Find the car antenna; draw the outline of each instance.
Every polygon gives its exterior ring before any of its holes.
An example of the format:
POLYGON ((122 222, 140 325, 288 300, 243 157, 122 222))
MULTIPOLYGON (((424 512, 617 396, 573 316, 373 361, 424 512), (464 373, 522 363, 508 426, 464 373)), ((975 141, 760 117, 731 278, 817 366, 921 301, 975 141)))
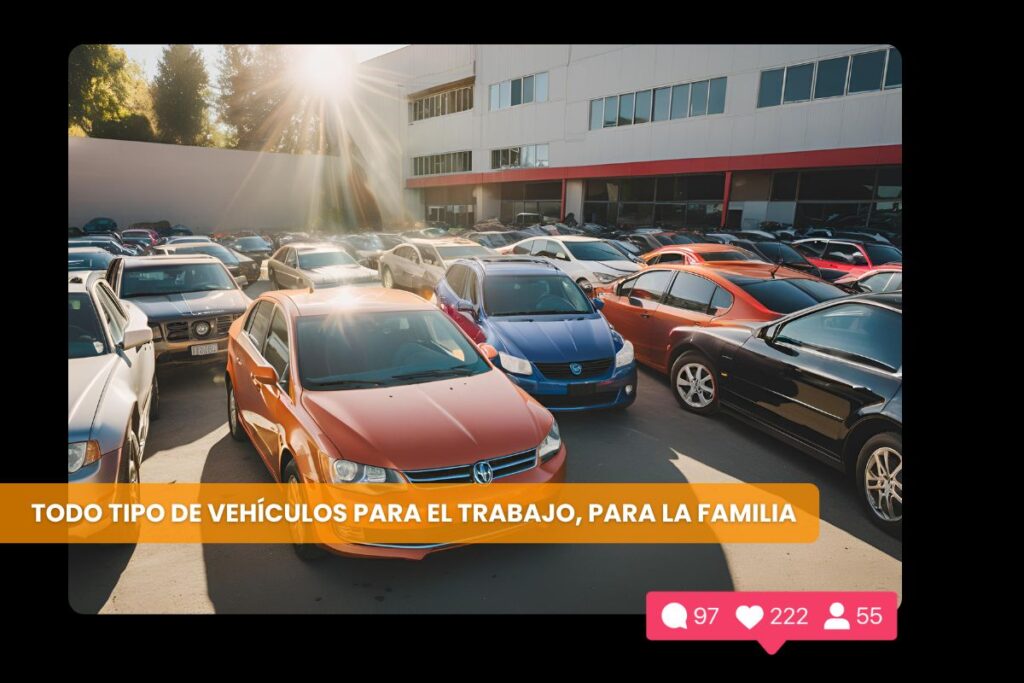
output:
POLYGON ((778 261, 774 266, 770 272, 772 279, 775 279, 775 275, 776 273, 782 266, 783 265, 781 261, 778 261))

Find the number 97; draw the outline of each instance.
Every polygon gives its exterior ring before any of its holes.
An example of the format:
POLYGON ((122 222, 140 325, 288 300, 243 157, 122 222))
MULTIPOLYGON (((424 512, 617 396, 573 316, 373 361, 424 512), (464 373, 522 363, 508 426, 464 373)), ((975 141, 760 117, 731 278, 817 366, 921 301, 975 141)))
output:
POLYGON ((713 624, 718 614, 719 608, 715 607, 703 608, 705 607, 696 607, 693 612, 693 623, 697 625, 713 624))

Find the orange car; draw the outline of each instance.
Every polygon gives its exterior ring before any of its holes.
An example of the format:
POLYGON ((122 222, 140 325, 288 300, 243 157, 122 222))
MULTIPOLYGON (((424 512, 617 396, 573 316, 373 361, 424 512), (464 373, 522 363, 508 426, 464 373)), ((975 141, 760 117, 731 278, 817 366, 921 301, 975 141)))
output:
POLYGON ((741 321, 768 321, 824 301, 844 296, 846 292, 817 278, 779 266, 762 263, 752 263, 712 266, 705 265, 693 266, 671 263, 654 265, 636 275, 595 289, 595 293, 604 303, 602 313, 620 334, 633 343, 636 361, 666 373, 680 352, 675 338, 685 327, 722 325, 741 321))
MULTIPOLYGON (((564 481, 566 451, 551 413, 513 384, 489 359, 497 354, 492 347, 475 345, 441 310, 409 292, 377 288, 353 290, 271 291, 260 296, 230 328, 226 379, 229 428, 235 440, 250 439, 272 475, 279 482, 409 482, 490 483, 491 479, 512 482, 564 481)), ((325 547, 340 554, 419 559, 450 544, 344 544, 325 547)), ((324 547, 302 542, 299 536, 295 552, 307 559, 322 553, 324 547)))
POLYGON ((694 243, 681 245, 669 245, 655 249, 642 255, 641 259, 648 265, 652 265, 676 262, 690 265, 726 263, 730 264, 750 262, 765 263, 759 256, 745 249, 727 244, 713 243, 694 243))

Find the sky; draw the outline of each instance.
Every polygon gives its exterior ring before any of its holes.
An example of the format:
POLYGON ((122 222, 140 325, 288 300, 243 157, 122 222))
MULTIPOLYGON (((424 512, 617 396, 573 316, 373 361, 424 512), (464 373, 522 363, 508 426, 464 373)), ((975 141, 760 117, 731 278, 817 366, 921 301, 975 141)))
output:
MULTIPOLYGON (((147 80, 151 81, 156 74, 160 58, 165 45, 119 45, 127 54, 130 58, 137 62, 143 67, 147 80)), ((219 63, 221 52, 221 45, 198 45, 204 56, 204 61, 212 83, 216 83, 219 76, 219 63)), ((350 45, 355 51, 357 61, 361 62, 405 46, 396 43, 395 45, 350 45)))

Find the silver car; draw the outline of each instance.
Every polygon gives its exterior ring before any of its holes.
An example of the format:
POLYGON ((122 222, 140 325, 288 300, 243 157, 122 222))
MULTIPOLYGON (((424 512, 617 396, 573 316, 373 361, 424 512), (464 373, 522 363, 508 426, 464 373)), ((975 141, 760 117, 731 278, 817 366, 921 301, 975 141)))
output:
POLYGON ((357 263, 346 251, 333 244, 293 243, 282 247, 267 261, 268 279, 275 288, 293 289, 310 288, 319 289, 343 286, 379 286, 380 280, 378 273, 357 263))
POLYGON ((451 262, 461 258, 494 255, 495 251, 470 240, 458 238, 445 238, 441 239, 410 239, 407 243, 397 246, 381 255, 379 268, 383 286, 388 288, 399 287, 422 293, 431 291, 443 276, 451 262))
POLYGON ((69 483, 137 483, 151 418, 157 418, 159 407, 159 389, 155 373, 154 345, 146 313, 129 302, 119 300, 99 272, 70 273, 68 283, 68 479, 69 483))

